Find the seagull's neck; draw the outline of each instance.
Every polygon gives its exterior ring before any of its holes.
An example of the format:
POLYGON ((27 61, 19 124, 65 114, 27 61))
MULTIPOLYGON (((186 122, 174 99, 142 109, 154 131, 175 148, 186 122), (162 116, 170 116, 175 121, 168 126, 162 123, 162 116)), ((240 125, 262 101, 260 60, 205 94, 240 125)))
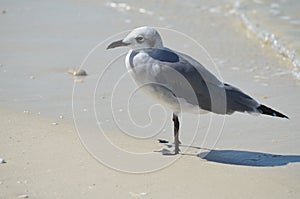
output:
POLYGON ((152 49, 153 48, 161 49, 164 48, 162 40, 159 38, 160 39, 156 39, 154 44, 153 45, 152 49))

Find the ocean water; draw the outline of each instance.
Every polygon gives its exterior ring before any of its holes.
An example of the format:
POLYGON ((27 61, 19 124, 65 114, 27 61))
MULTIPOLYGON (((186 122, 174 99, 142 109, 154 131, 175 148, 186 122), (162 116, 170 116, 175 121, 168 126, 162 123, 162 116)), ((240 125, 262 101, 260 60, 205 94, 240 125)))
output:
MULTIPOLYGON (((119 12, 128 13, 138 13, 150 16, 155 17, 160 21, 168 21, 169 23, 164 26, 175 29, 179 23, 181 27, 186 23, 195 28, 200 25, 199 22, 205 13, 209 13, 209 15, 222 15, 229 20, 236 19, 240 22, 240 34, 250 34, 256 41, 260 43, 262 48, 269 45, 274 51, 274 55, 279 57, 288 63, 282 67, 281 74, 288 74, 292 73, 295 79, 300 79, 300 11, 300 1, 294 0, 232 0, 210 1, 205 2, 189 0, 190 1, 153 1, 149 2, 129 1, 109 1, 105 5, 119 12), (175 23, 170 23, 172 18, 175 23)), ((125 19, 125 23, 132 23, 131 19, 125 19)), ((184 30, 188 32, 188 27, 184 30)), ((215 24, 212 21, 211 25, 215 24)))
POLYGON ((264 45, 270 45, 274 49, 274 53, 278 54, 291 63, 293 67, 286 70, 291 70, 296 79, 300 79, 300 8, 300 1, 294 0, 241 0, 233 2, 233 6, 229 13, 234 14, 239 18, 248 31, 249 31, 264 45))

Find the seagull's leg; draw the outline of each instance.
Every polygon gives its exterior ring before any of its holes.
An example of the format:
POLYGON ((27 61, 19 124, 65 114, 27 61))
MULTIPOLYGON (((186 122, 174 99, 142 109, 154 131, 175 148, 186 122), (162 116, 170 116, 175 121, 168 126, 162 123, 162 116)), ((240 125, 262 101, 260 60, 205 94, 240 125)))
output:
POLYGON ((179 145, 180 144, 182 143, 179 140, 179 121, 178 116, 174 113, 173 112, 173 116, 174 130, 174 136, 175 152, 174 150, 175 154, 178 154, 180 152, 179 145))

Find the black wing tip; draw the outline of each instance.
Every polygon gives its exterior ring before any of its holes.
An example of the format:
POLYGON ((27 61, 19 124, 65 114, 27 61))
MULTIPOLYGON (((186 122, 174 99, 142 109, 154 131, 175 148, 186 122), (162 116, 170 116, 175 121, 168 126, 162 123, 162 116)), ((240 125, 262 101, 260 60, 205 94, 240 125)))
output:
POLYGON ((290 119, 289 117, 279 112, 268 107, 264 105, 259 105, 261 106, 257 107, 257 111, 258 109, 261 113, 262 114, 268 115, 276 117, 287 118, 285 119, 290 119))

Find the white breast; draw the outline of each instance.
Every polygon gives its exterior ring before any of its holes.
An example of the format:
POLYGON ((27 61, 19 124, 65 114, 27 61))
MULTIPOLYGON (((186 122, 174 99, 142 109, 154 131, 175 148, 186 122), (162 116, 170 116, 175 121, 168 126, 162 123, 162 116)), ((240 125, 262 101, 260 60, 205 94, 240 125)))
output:
POLYGON ((132 52, 132 50, 130 50, 127 55, 126 58, 125 64, 128 71, 132 76, 134 79, 138 84, 142 84, 151 82, 155 82, 155 78, 157 75, 161 70, 161 66, 157 63, 153 62, 153 60, 148 54, 144 52, 140 52, 134 56, 132 63, 133 63, 133 66, 131 66, 130 61, 130 56, 132 52))
POLYGON ((166 106, 175 112, 179 112, 183 111, 185 112, 200 113, 206 113, 206 111, 201 110, 193 105, 188 103, 185 99, 181 98, 177 99, 170 90, 166 89, 173 86, 165 86, 158 84, 156 78, 158 74, 162 71, 162 66, 145 52, 140 52, 134 56, 132 63, 133 65, 130 64, 130 56, 133 50, 130 50, 127 55, 125 61, 127 70, 131 75, 135 81, 142 89, 144 91, 152 98, 158 102, 166 106))

